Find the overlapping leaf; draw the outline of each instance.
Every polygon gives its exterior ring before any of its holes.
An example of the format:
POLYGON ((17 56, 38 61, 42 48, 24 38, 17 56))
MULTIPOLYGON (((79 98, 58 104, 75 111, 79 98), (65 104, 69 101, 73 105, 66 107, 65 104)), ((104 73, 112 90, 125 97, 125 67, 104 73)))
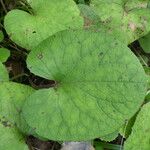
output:
POLYGON ((0 114, 6 118, 11 122, 17 125, 20 120, 20 118, 21 108, 23 104, 25 99, 32 93, 33 93, 33 89, 28 86, 23 85, 21 84, 10 82, 2 82, 4 83, 0 84, 0 92, 1 90, 0 97, 0 114))
POLYGON ((132 129, 132 133, 129 137, 125 143, 124 150, 149 150, 150 148, 150 103, 147 103, 142 109, 138 115, 135 123, 132 129))
POLYGON ((100 0, 92 0, 91 3, 91 8, 92 6, 100 17, 103 23, 103 25, 107 26, 109 28, 109 32, 113 34, 119 39, 122 41, 127 43, 128 44, 132 42, 146 34, 150 31, 150 9, 147 8, 148 2, 147 0, 122 0, 104 0, 106 1, 100 0))
POLYGON ((23 108, 22 114, 29 125, 33 128, 37 134, 43 137, 54 140, 82 140, 91 139, 104 136, 117 130, 122 126, 125 120, 130 118, 137 110, 141 104, 144 98, 146 90, 146 76, 141 65, 137 59, 127 47, 123 45, 112 37, 102 33, 101 34, 88 31, 63 31, 44 41, 30 53, 27 61, 29 69, 35 74, 50 80, 55 80, 56 84, 54 88, 39 90, 27 98, 23 108))
POLYGON ((19 45, 25 48, 30 49, 34 47, 40 43, 42 41, 48 37, 59 31, 71 28, 73 29, 75 28, 79 28, 83 26, 83 20, 77 7, 74 1, 72 0, 63 0, 59 1, 53 0, 29 0, 28 2, 32 9, 30 13, 20 10, 13 10, 8 13, 5 18, 5 28, 11 39, 19 45))
MULTIPOLYGON (((28 148, 23 137, 19 131, 17 130, 19 129, 23 131, 24 133, 27 132, 28 132, 29 128, 27 125, 28 124, 21 124, 21 119, 20 117, 21 109, 25 99, 33 92, 33 89, 27 86, 11 82, 1 82, 0 85, 0 117, 1 115, 0 122, 0 139, 1 137, 0 149, 5 150, 17 150, 15 149, 27 150, 28 148)), ((32 132, 34 131, 30 131, 30 133, 32 132)))
POLYGON ((1 115, 6 118, 6 120, 10 122, 14 125, 14 124, 24 132, 28 132, 28 130, 31 130, 23 120, 23 118, 20 118, 20 115, 21 109, 25 99, 34 91, 31 87, 16 83, 12 82, 9 81, 9 78, 8 73, 5 67, 1 62, 0 64, 0 100, 0 115, 1 115), (23 125, 22 122, 24 123, 23 125))
MULTIPOLYGON (((13 124, 16 124, 19 128, 20 124, 22 126, 20 128, 23 130, 25 131, 25 129, 23 129, 22 128, 26 126, 27 125, 22 125, 21 122, 22 121, 20 117, 20 115, 21 109, 25 99, 33 92, 33 89, 28 86, 27 86, 20 84, 12 82, 9 81, 9 77, 8 72, 5 66, 1 63, 0 64, 0 115, 4 116, 7 120, 13 124)), ((3 56, 3 60, 7 59, 6 55, 4 58, 3 56)))
POLYGON ((139 39, 140 44, 145 52, 148 53, 150 53, 150 32, 149 34, 139 39))
POLYGON ((23 137, 19 132, 16 127, 21 128, 20 125, 20 113, 22 105, 24 101, 33 91, 33 89, 27 86, 23 85, 17 83, 9 82, 9 78, 8 73, 6 67, 1 63, 4 62, 5 62, 9 55, 9 52, 4 49, 1 48, 0 51, 0 96, 0 139, 1 137, 0 148, 2 150, 15 150, 17 149, 26 150, 28 149, 27 145, 26 145, 23 137))

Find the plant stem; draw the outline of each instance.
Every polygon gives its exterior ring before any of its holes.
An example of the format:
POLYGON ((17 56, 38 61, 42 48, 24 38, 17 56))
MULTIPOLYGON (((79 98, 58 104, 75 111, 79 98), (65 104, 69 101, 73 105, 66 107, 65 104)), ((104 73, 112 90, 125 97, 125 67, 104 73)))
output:
POLYGON ((22 73, 18 75, 11 78, 10 81, 12 81, 20 77, 25 76, 29 76, 29 75, 25 73, 22 73))

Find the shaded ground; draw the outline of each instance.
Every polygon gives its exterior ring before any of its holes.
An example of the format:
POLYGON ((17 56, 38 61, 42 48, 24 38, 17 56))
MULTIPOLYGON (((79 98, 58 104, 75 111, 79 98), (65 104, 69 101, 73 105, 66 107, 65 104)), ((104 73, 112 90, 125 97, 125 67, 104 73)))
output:
POLYGON ((51 141, 43 142, 45 141, 37 140, 39 139, 32 137, 34 136, 29 136, 27 139, 27 144, 29 145, 30 149, 31 150, 60 150, 61 146, 59 143, 51 141))

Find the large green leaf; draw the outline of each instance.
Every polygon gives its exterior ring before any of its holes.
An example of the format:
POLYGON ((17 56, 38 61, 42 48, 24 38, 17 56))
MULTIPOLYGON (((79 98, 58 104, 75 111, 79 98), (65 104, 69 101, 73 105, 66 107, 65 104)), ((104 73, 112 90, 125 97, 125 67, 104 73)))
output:
POLYGON ((139 39, 140 44, 144 51, 144 52, 149 53, 150 53, 150 32, 149 34, 139 39))
POLYGON ((0 138, 1 140, 0 145, 0 149, 3 150, 29 150, 27 145, 25 143, 24 138, 12 124, 6 120, 5 119, 4 117, 0 117, 0 138))
POLYGON ((38 90, 26 99, 22 112, 25 119, 30 126, 35 129, 35 132, 41 136, 47 138, 54 140, 86 140, 104 136, 117 130, 122 126, 125 120, 130 118, 138 109, 144 99, 146 91, 146 76, 142 67, 138 60, 130 50, 112 37, 102 33, 101 34, 88 31, 66 31, 60 32, 44 41, 30 53, 27 61, 29 70, 37 75, 51 80, 55 80, 56 83, 54 88, 38 90))
POLYGON ((125 0, 127 1, 119 0, 104 0, 106 1, 100 0, 91 0, 91 6, 97 13, 100 17, 103 23, 103 25, 108 27, 110 33, 115 34, 116 37, 122 41, 127 43, 128 44, 132 42, 146 34, 150 31, 150 9, 148 9, 146 4, 148 3, 147 0, 136 0, 136 3, 135 0, 125 0))
POLYGON ((124 150, 149 150, 150 148, 150 103, 146 103, 148 104, 145 104, 143 108, 141 110, 137 117, 136 121, 132 129, 132 133, 129 137, 125 143, 124 150))
POLYGON ((63 0, 59 1, 53 0, 28 0, 28 2, 32 9, 32 13, 28 13, 24 11, 20 10, 13 10, 8 13, 5 18, 5 28, 11 39, 19 45, 25 48, 30 49, 34 47, 40 43, 42 41, 48 37, 59 31, 71 28, 79 28, 83 26, 83 19, 80 15, 80 10, 79 12, 78 8, 73 0, 63 0))

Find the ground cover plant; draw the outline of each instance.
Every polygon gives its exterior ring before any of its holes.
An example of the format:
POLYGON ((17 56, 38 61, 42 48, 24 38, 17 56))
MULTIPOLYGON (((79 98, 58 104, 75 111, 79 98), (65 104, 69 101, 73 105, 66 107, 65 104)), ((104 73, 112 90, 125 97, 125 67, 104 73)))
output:
POLYGON ((150 63, 150 15, 149 0, 78 0, 21 0, 7 1, 0 0, 1 7, 0 12, 0 80, 0 136, 1 140, 0 147, 1 150, 59 150, 76 150, 80 148, 88 150, 150 150, 150 108, 149 104, 150 98, 149 90, 150 84, 149 79, 150 71, 149 67, 150 63))

